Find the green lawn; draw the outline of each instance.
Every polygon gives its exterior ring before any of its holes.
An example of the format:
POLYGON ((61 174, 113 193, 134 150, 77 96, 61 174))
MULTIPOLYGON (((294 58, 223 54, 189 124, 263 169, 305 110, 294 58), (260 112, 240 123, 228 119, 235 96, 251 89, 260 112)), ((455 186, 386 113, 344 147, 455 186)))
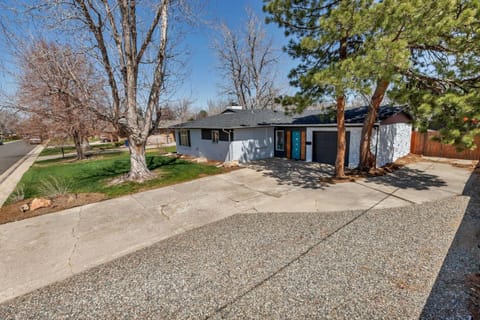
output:
POLYGON ((69 184, 71 193, 84 193, 97 192, 102 193, 109 197, 115 197, 131 193, 190 180, 203 176, 221 173, 222 169, 214 166, 194 163, 179 159, 159 155, 152 152, 147 153, 147 163, 150 170, 157 174, 157 178, 141 183, 130 182, 114 185, 108 185, 112 179, 128 172, 130 167, 128 153, 110 154, 88 160, 69 162, 59 159, 36 162, 24 175, 19 184, 24 188, 25 198, 31 198, 39 196, 49 196, 41 193, 39 186, 42 181, 54 178, 69 184))
MULTIPOLYGON (((91 150, 96 151, 100 149, 111 149, 119 147, 124 145, 123 141, 118 143, 108 143, 95 145, 91 145, 91 150)), ((45 149, 41 152, 40 156, 60 155, 62 154, 61 147, 50 147, 45 149)), ((176 146, 170 146, 166 147, 162 147, 149 150, 154 150, 161 153, 172 153, 176 152, 176 146)), ((75 146, 64 146, 64 154, 75 152, 75 146)))
POLYGON ((164 153, 175 153, 176 151, 176 146, 168 146, 164 147, 161 147, 153 149, 147 149, 147 153, 151 152, 164 153))

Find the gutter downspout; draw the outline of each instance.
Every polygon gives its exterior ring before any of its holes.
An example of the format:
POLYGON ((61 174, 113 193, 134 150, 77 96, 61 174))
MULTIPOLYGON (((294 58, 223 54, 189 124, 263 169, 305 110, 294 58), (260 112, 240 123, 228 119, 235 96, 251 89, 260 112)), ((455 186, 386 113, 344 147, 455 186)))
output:
POLYGON ((232 161, 231 160, 231 138, 230 131, 228 131, 223 128, 221 130, 225 133, 229 134, 228 135, 228 139, 229 143, 228 148, 228 162, 232 161))

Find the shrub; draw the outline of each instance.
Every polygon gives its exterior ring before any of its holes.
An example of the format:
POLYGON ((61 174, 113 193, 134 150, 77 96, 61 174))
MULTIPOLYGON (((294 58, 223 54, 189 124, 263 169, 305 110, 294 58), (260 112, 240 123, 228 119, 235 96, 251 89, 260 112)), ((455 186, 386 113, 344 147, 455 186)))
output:
POLYGON ((40 185, 38 188, 41 194, 47 197, 54 197, 68 194, 70 191, 71 187, 69 183, 64 179, 60 178, 53 177, 43 180, 40 181, 40 185))
POLYGON ((25 195, 23 185, 18 185, 15 189, 10 196, 9 202, 12 202, 10 203, 21 201, 25 199, 25 195))

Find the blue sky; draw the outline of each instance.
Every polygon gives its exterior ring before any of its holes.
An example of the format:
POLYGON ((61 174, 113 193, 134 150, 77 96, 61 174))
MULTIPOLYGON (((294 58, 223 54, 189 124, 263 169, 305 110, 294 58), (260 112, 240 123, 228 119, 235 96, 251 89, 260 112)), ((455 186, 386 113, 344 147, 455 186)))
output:
MULTIPOLYGON (((207 100, 222 98, 218 87, 219 83, 224 82, 217 69, 217 62, 214 50, 211 48, 213 31, 206 23, 198 23, 197 26, 190 27, 183 40, 189 53, 182 58, 186 63, 185 74, 180 85, 174 94, 173 99, 187 98, 193 100, 193 107, 198 110, 207 108, 207 100)), ((265 16, 262 10, 262 0, 196 0, 204 8, 198 14, 198 19, 210 22, 225 23, 234 30, 240 29, 245 23, 247 17, 246 8, 251 8, 263 24, 265 16)), ((280 62, 278 66, 278 77, 277 82, 284 88, 288 88, 288 81, 287 77, 288 71, 295 65, 292 61, 281 49, 286 42, 283 31, 273 24, 264 25, 268 34, 273 40, 280 57, 280 62)), ((0 71, 0 88, 10 93, 15 92, 14 80, 8 75, 0 71)), ((0 56, 4 67, 15 70, 19 70, 12 63, 12 59, 5 47, 4 43, 0 43, 0 56)), ((14 6, 17 2, 12 0, 6 2, 14 6)))
MULTIPOLYGON (((204 25, 195 30, 187 36, 186 40, 190 50, 190 54, 187 58, 188 63, 187 68, 186 82, 177 92, 177 97, 191 97, 194 101, 194 107, 199 109, 206 108, 208 99, 216 99, 220 95, 218 84, 225 80, 221 78, 217 69, 217 62, 214 50, 211 48, 212 36, 212 31, 208 26, 204 25)), ((246 8, 251 8, 263 23, 265 15, 262 11, 262 1, 258 0, 210 0, 204 10, 204 18, 210 21, 226 23, 231 29, 236 30, 240 29, 245 24, 246 18, 246 8)), ((264 25, 269 36, 273 38, 275 47, 279 50, 280 62, 278 65, 278 83, 283 87, 288 87, 288 81, 287 76, 288 72, 294 65, 293 61, 280 49, 287 43, 283 33, 275 24, 264 25)))

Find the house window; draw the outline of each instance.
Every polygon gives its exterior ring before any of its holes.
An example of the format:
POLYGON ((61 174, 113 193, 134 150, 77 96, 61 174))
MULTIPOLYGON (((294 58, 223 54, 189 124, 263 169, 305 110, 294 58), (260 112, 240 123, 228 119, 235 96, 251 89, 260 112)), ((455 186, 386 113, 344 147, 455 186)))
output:
POLYGON ((191 146, 190 139, 190 130, 185 129, 181 129, 179 133, 179 145, 183 146, 187 146, 189 147, 191 146))
POLYGON ((285 130, 276 130, 276 137, 275 142, 276 140, 275 149, 277 151, 284 151, 285 146, 284 131, 285 130))
POLYGON ((218 143, 219 139, 219 131, 217 130, 212 130, 212 142, 214 143, 218 143))
POLYGON ((210 129, 201 129, 201 134, 202 140, 211 140, 212 138, 212 130, 210 129))
POLYGON ((230 130, 225 130, 219 131, 219 140, 222 141, 233 141, 233 129, 228 129, 230 130))
POLYGON ((204 140, 210 140, 214 141, 213 133, 214 131, 218 132, 218 141, 234 141, 233 136, 234 132, 233 129, 226 129, 228 130, 222 129, 201 129, 201 139, 204 140))

